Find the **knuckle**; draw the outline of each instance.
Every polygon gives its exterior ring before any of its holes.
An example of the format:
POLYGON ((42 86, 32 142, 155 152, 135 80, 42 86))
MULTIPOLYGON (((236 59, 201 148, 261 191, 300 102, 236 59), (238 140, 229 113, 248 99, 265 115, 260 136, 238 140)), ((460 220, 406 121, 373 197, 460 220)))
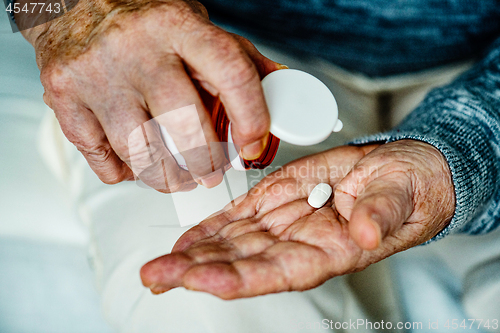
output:
POLYGON ((187 184, 183 182, 180 176, 180 172, 176 164, 168 159, 157 159, 139 173, 136 175, 145 183, 156 190, 163 193, 170 193, 177 192, 183 189, 187 184), (166 170, 169 168, 175 168, 175 170, 166 170))
POLYGON ((130 145, 129 140, 127 140, 126 136, 120 135, 122 134, 118 132, 116 133, 108 133, 107 135, 108 139, 111 144, 113 149, 120 158, 125 161, 128 158, 130 150, 129 145, 130 145))
POLYGON ((192 7, 188 4, 184 2, 177 2, 172 4, 168 11, 168 20, 170 25, 181 31, 189 32, 197 29, 200 25, 200 15, 197 9, 192 7))
POLYGON ((154 143, 147 142, 144 140, 130 140, 127 147, 122 147, 122 151, 121 156, 126 162, 134 166, 134 168, 140 167, 141 168, 152 163, 152 158, 155 156, 158 149, 154 143))
POLYGON ((108 143, 101 145, 90 146, 82 145, 76 145, 78 150, 82 153, 89 163, 89 164, 101 181, 106 184, 111 185, 119 183, 123 181, 127 178, 121 167, 117 166, 113 158, 113 151, 108 143))
POLYGON ((199 146, 200 144, 206 146, 206 141, 203 133, 201 129, 197 126, 187 124, 182 127, 180 131, 172 131, 176 138, 180 139, 180 143, 179 148, 184 149, 190 149, 199 146))
POLYGON ((50 96, 49 95, 47 92, 44 92, 43 97, 44 102, 48 107, 53 109, 53 107, 50 96))
POLYGON ((62 95, 69 89, 71 81, 67 71, 59 67, 53 67, 48 69, 42 73, 41 78, 42 83, 45 89, 47 94, 51 95, 56 98, 62 95))
POLYGON ((205 6, 200 3, 201 2, 189 0, 190 3, 192 3, 192 5, 195 11, 196 11, 203 17, 207 19, 209 19, 209 15, 208 11, 205 6))
POLYGON ((254 141, 260 138, 266 133, 267 127, 268 126, 262 126, 262 124, 246 122, 238 124, 240 125, 237 129, 237 134, 239 139, 241 140, 249 143, 254 141))
POLYGON ((256 69, 254 65, 243 52, 237 45, 238 52, 231 53, 226 51, 224 55, 225 63, 223 76, 223 80, 221 83, 221 88, 228 90, 238 89, 244 86, 253 81, 258 81, 259 77, 256 69))
POLYGON ((94 162, 101 163, 106 163, 110 159, 112 154, 112 150, 109 144, 105 144, 89 145, 85 143, 80 142, 69 139, 77 148, 82 154, 89 158, 94 162))
POLYGON ((168 131, 172 133, 186 133, 186 135, 191 135, 199 131, 200 126, 200 119, 199 115, 195 112, 179 112, 176 110, 168 112, 168 118, 161 119, 165 124, 166 128, 168 123, 168 131))
POLYGON ((230 34, 220 28, 213 26, 208 26, 200 32, 200 38, 204 44, 212 45, 214 51, 210 56, 213 64, 220 64, 219 68, 220 72, 219 78, 221 79, 219 86, 223 89, 229 89, 238 88, 252 80, 259 79, 259 77, 255 66, 250 59, 238 40, 230 34))
POLYGON ((245 37, 237 34, 231 33, 231 34, 240 44, 245 45, 253 45, 251 41, 245 37))
POLYGON ((134 173, 139 175, 148 169, 153 169, 162 168, 165 164, 165 167, 169 167, 170 161, 165 154, 166 149, 163 143, 158 141, 147 142, 144 140, 131 140, 128 147, 124 152, 121 157, 131 168, 134 173))
POLYGON ((207 147, 207 134, 208 129, 204 129, 200 125, 201 120, 199 115, 194 115, 191 113, 179 113, 168 119, 168 131, 174 140, 178 148, 182 151, 191 149, 202 146, 207 147))

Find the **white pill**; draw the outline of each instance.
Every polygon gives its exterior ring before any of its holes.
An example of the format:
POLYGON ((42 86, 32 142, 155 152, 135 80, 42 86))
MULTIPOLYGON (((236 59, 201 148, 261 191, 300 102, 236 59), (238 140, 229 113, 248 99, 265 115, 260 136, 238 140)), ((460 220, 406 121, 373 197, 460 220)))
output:
POLYGON ((328 201, 332 194, 332 187, 328 184, 324 183, 320 183, 314 188, 308 198, 308 203, 314 208, 318 209, 324 206, 327 201, 328 201))

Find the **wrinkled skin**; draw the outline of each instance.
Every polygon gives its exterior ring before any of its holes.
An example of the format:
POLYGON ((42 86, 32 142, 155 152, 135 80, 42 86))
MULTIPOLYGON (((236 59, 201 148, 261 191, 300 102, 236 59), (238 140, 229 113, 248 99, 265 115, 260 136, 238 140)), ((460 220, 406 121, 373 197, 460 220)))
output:
POLYGON ((251 159, 259 156, 267 140, 269 127, 269 116, 260 81, 266 74, 284 67, 261 55, 247 39, 226 32, 211 23, 204 7, 196 1, 169 0, 149 1, 100 0, 96 1, 80 1, 72 11, 51 22, 23 32, 25 36, 35 47, 43 85, 45 89, 44 100, 54 111, 66 136, 81 152, 95 172, 104 183, 113 184, 138 177, 148 185, 162 192, 188 191, 200 184, 210 188, 219 184, 223 179, 220 170, 225 170, 228 163, 221 147, 210 143, 218 142, 206 104, 200 94, 207 92, 221 99, 232 122, 234 142, 242 149, 242 156, 251 159), (177 113, 163 122, 187 162, 189 172, 181 169, 164 145, 158 128, 150 127, 143 128, 148 140, 139 132, 138 140, 131 140, 131 134, 149 119, 195 104, 197 114, 177 113), (197 147, 207 147, 211 149, 203 154, 197 147))
MULTIPOLYGON (((187 191, 201 184, 211 188, 222 181, 222 173, 213 171, 224 167, 227 162, 218 148, 210 150, 210 163, 199 159, 200 154, 188 154, 189 150, 204 143, 217 141, 201 94, 202 89, 222 99, 233 125, 234 140, 242 149, 243 158, 251 159, 259 155, 267 139, 269 118, 260 83, 261 77, 283 67, 262 56, 248 41, 219 29, 209 22, 204 8, 197 1, 179 0, 149 1, 100 0, 96 1, 80 1, 72 11, 53 21, 22 32, 35 48, 45 92, 44 101, 55 111, 65 135, 77 146, 101 180, 110 184, 138 177, 147 184, 163 192, 187 191), (164 123, 180 150, 188 151, 185 155, 190 172, 181 170, 163 144, 156 129, 145 129, 149 142, 138 142, 130 149, 129 134, 150 119, 189 105, 196 105, 197 117, 177 116, 164 123), (202 133, 196 127, 201 121, 202 133), (132 167, 133 159, 139 167, 132 167)), ((141 271, 143 283, 157 294, 179 286, 211 293, 225 299, 247 297, 290 290, 305 290, 317 286, 332 277, 360 270, 388 256, 429 240, 448 224, 454 211, 454 192, 449 169, 442 155, 432 146, 416 141, 404 140, 379 146, 341 147, 296 161, 267 177, 236 206, 202 222, 180 238, 172 253, 146 264, 141 271), (317 211, 307 204, 308 193, 319 182, 329 182, 335 189, 333 201, 317 211), (295 172, 302 167, 306 173, 295 172)))
POLYGON ((386 144, 360 147, 350 146, 341 147, 295 161, 265 178, 237 205, 210 218, 186 232, 177 242, 171 254, 156 259, 146 264, 141 271, 142 283, 157 294, 182 286, 188 289, 207 292, 224 299, 232 299, 295 290, 305 290, 316 287, 332 277, 361 270, 384 258, 429 240, 448 224, 454 212, 454 190, 449 169, 442 154, 430 145, 418 141, 404 140, 386 144), (307 204, 308 193, 320 182, 327 182, 335 189, 333 199, 318 211, 307 204))

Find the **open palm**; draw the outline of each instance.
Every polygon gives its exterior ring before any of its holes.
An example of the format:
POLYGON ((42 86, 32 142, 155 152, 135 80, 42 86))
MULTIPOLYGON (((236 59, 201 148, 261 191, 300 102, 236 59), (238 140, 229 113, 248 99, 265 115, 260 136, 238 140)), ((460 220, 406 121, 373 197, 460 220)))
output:
MULTIPOLYGON (((330 278, 359 270, 394 253, 427 240, 440 230, 427 232, 428 226, 441 223, 427 218, 413 208, 419 203, 401 201, 405 208, 397 211, 408 212, 401 223, 395 222, 387 228, 370 220, 370 213, 365 219, 358 217, 356 222, 348 222, 358 210, 356 201, 370 201, 369 189, 381 179, 399 177, 401 173, 391 168, 384 174, 384 163, 377 168, 383 172, 366 174, 364 178, 359 176, 359 166, 365 158, 373 154, 377 162, 377 145, 361 147, 341 147, 295 161, 265 178, 236 206, 206 220, 189 230, 178 240, 171 254, 161 257, 145 265, 140 272, 144 283, 155 293, 161 293, 180 286, 193 290, 206 291, 224 299, 231 299, 294 290, 305 290, 318 286, 330 278), (332 198, 323 208, 313 209, 307 202, 308 195, 316 185, 323 182, 335 188, 335 203, 345 205, 337 210, 332 198), (353 187, 357 193, 349 193, 353 187)), ((410 185, 404 180, 410 179, 403 174, 403 181, 388 182, 402 188, 402 197, 410 185)))

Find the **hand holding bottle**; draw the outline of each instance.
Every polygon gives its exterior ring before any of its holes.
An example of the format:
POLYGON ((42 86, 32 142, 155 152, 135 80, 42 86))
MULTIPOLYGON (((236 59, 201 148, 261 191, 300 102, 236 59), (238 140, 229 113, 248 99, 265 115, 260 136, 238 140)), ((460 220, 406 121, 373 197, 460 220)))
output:
POLYGON ((65 135, 81 152, 100 179, 109 185, 134 178, 134 174, 148 185, 162 192, 186 191, 196 187, 196 182, 210 188, 222 182, 222 175, 213 171, 223 169, 227 162, 223 152, 215 146, 208 159, 201 159, 193 149, 201 145, 218 141, 206 107, 200 95, 201 89, 221 98, 233 125, 233 137, 237 145, 242 148, 242 155, 250 159, 260 155, 266 142, 269 130, 269 117, 260 82, 261 78, 270 72, 279 69, 280 65, 264 57, 245 39, 225 32, 211 23, 203 6, 196 1, 169 0, 161 2, 139 1, 134 2, 98 0, 79 2, 70 12, 45 24, 23 31, 24 36, 34 45, 45 91, 44 100, 55 112, 65 135), (195 106, 196 114, 185 113, 170 118, 166 126, 180 150, 188 152, 184 155, 190 172, 181 169, 164 145, 159 130, 152 127, 142 127, 146 140, 137 140, 131 145, 129 139, 131 133, 152 118, 191 105, 195 106))

